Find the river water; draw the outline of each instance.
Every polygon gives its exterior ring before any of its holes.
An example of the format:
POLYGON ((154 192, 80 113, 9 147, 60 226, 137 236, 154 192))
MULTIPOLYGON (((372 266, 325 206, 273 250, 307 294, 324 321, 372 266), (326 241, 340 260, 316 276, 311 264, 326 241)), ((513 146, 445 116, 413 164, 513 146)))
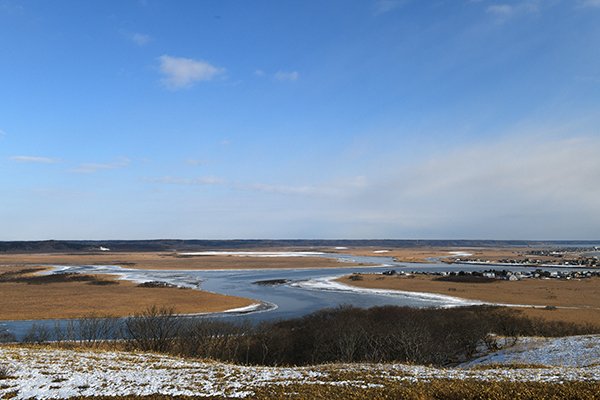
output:
MULTIPOLYGON (((357 272, 364 273, 379 273, 391 269, 408 272, 459 271, 479 271, 492 268, 516 271, 531 271, 531 267, 508 266, 496 267, 485 265, 453 265, 437 262, 428 264, 410 263, 397 263, 390 257, 368 257, 325 253, 320 257, 333 258, 340 260, 340 267, 319 269, 277 269, 192 271, 188 270, 167 271, 127 269, 117 266, 55 266, 53 273, 70 272, 92 274, 117 274, 123 279, 139 282, 160 281, 169 283, 179 286, 254 299, 258 305, 254 310, 226 313, 211 314, 211 316, 236 321, 249 320, 253 322, 299 317, 324 308, 348 305, 367 307, 386 305, 394 305, 416 307, 442 307, 466 305, 479 303, 446 296, 409 292, 361 290, 330 282, 332 278, 357 272), (254 282, 280 280, 287 283, 272 285, 261 285, 254 282), (345 262, 365 264, 374 264, 378 266, 344 266, 345 262)), ((39 320, 37 321, 0 321, 0 331, 8 331, 21 340, 34 324, 52 329, 56 324, 65 325, 67 320, 39 320)), ((558 269, 544 267, 551 272, 558 269)), ((574 270, 579 268, 568 268, 574 270)))

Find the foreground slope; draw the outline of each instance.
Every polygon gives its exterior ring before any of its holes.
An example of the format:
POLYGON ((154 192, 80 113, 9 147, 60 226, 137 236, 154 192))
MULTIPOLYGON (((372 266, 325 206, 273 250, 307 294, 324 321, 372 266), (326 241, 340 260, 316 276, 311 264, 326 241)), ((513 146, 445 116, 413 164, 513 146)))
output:
POLYGON ((448 381, 485 382, 489 384, 496 382, 533 382, 562 385, 571 382, 585 383, 584 389, 592 393, 600 391, 600 334, 567 338, 547 339, 524 338, 521 345, 503 350, 497 358, 488 357, 463 367, 443 368, 398 364, 337 364, 306 367, 247 367, 209 361, 193 360, 158 354, 115 351, 70 350, 41 347, 0 347, 0 362, 4 364, 7 374, 0 378, 0 398, 67 398, 77 396, 173 395, 194 396, 252 397, 258 392, 270 391, 282 393, 290 390, 298 392, 303 387, 324 387, 324 391, 340 388, 362 390, 394 389, 399 384, 416 384, 427 382, 448 381), (517 364, 528 359, 547 365, 530 366, 517 364), (495 364, 486 368, 480 365, 493 360, 495 364), (496 363, 514 364, 508 368, 496 363))

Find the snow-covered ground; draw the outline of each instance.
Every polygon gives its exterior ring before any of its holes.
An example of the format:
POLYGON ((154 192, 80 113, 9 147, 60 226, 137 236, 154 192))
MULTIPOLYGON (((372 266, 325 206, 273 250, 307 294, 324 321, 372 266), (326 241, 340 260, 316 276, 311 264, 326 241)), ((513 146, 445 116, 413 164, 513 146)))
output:
POLYGON ((285 368, 236 366, 222 363, 184 359, 172 356, 144 353, 63 350, 46 348, 0 347, 0 363, 8 366, 11 377, 7 379, 0 378, 0 398, 9 395, 15 395, 17 399, 34 398, 63 398, 75 396, 149 394, 210 396, 219 395, 242 397, 250 395, 254 388, 272 384, 292 384, 369 385, 369 377, 377 377, 378 381, 425 381, 433 379, 461 379, 558 382, 587 380, 600 381, 600 335, 553 339, 525 338, 516 346, 456 368, 437 368, 399 364, 359 364, 285 368), (469 368, 483 363, 514 363, 541 364, 548 366, 543 368, 469 368), (345 378, 339 378, 341 370, 345 378))
POLYGON ((284 257, 310 257, 321 256, 326 253, 320 252, 315 252, 301 251, 293 252, 274 251, 270 252, 258 251, 205 251, 203 252, 187 252, 179 253, 179 255, 188 256, 217 256, 221 255, 243 257, 259 257, 263 258, 284 257))
POLYGON ((600 366, 600 335, 583 335, 558 338, 544 338, 538 337, 520 338, 514 346, 489 354, 464 364, 464 368, 478 365, 495 364, 536 364, 550 366, 585 367, 600 366))

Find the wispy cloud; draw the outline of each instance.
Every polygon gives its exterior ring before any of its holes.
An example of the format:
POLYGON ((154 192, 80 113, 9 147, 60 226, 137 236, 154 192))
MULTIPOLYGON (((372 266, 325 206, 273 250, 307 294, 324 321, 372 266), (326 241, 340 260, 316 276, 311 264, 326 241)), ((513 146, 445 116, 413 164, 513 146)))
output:
POLYGON ((92 173, 105 170, 112 170, 117 169, 124 168, 130 165, 130 159, 123 157, 114 162, 108 163, 84 163, 80 164, 77 168, 72 169, 71 172, 80 173, 92 173))
POLYGON ((195 82, 209 81, 224 73, 225 69, 212 65, 205 61, 186 58, 175 57, 164 55, 159 57, 160 71, 164 76, 162 83, 167 87, 174 90, 192 86, 195 82))
POLYGON ((379 15, 387 13, 399 7, 404 4, 407 0, 377 0, 375 3, 374 7, 375 7, 374 11, 375 15, 379 15))
POLYGON ((139 32, 133 32, 123 29, 118 31, 125 39, 136 45, 141 47, 145 46, 151 42, 152 38, 150 35, 139 32))
POLYGON ((579 4, 580 4, 581 7, 583 7, 600 8, 600 0, 580 0, 579 4))
POLYGON ((514 6, 507 4, 496 4, 494 5, 490 5, 485 9, 488 13, 500 16, 508 16, 514 13, 514 6))
POLYGON ((386 226, 397 234, 403 231, 419 236, 455 237, 459 235, 473 237, 510 238, 540 238, 591 237, 600 235, 600 203, 595 200, 600 196, 600 187, 595 183, 600 175, 600 160, 595 154, 595 149, 600 148, 600 139, 592 137, 570 138, 559 138, 547 135, 509 138, 482 145, 474 145, 449 151, 415 165, 392 168, 388 166, 386 175, 369 182, 362 188, 351 188, 347 196, 354 201, 336 203, 336 209, 348 218, 377 225, 381 230, 386 226))
POLYGON ((207 163, 207 161, 202 159, 188 159, 184 162, 187 164, 193 166, 199 166, 206 165, 207 163))
POLYGON ((200 186, 211 185, 217 185, 226 187, 233 190, 259 192, 278 195, 302 196, 313 197, 344 197, 366 186, 366 181, 364 177, 360 176, 355 178, 321 184, 296 185, 292 184, 277 184, 237 182, 211 176, 188 178, 166 176, 164 177, 146 179, 147 182, 154 183, 172 185, 200 186))
POLYGON ((226 184, 226 181, 220 178, 216 177, 206 177, 184 178, 165 176, 165 177, 146 179, 147 182, 162 184, 175 185, 197 186, 212 185, 222 185, 226 184))
POLYGON ((539 0, 524 0, 515 4, 513 3, 500 3, 489 5, 485 8, 487 13, 493 15, 502 20, 505 20, 511 17, 528 14, 536 13, 540 11, 541 4, 539 0))
POLYGON ((130 36, 130 40, 134 43, 139 46, 144 46, 151 42, 151 38, 149 35, 140 33, 132 33, 130 36))
POLYGON ((56 158, 54 158, 37 156, 17 155, 19 156, 14 156, 10 157, 11 160, 16 162, 23 163, 29 163, 48 164, 52 164, 60 162, 60 160, 56 158))
POLYGON ((24 6, 20 2, 16 2, 7 0, 1 0, 0 3, 0 12, 4 12, 8 14, 19 14, 24 12, 25 10, 24 6))
POLYGON ((5 135, 6 137, 6 132, 4 130, 0 129, 0 139, 2 139, 5 135))
POLYGON ((274 74, 274 78, 279 81, 294 81, 298 80, 300 75, 297 71, 278 71, 274 74))

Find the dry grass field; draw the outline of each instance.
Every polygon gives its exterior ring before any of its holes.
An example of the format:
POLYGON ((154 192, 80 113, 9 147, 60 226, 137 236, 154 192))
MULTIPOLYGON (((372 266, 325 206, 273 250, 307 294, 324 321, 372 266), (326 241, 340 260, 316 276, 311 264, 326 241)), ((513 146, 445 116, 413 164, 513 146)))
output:
POLYGON ((366 288, 389 289, 408 291, 444 294, 467 299, 497 303, 565 307, 557 309, 547 309, 521 308, 526 315, 540 317, 550 320, 559 320, 569 322, 600 324, 600 279, 594 278, 578 280, 532 279, 517 281, 503 281, 499 280, 488 283, 473 283, 436 281, 434 276, 415 275, 409 276, 394 276, 372 275, 364 274, 362 280, 356 281, 350 280, 348 276, 337 280, 342 283, 366 288))
POLYGON ((480 247, 476 248, 438 247, 426 246, 422 247, 402 248, 368 247, 352 248, 345 249, 327 250, 332 252, 345 253, 361 256, 370 256, 393 257, 399 262, 416 263, 429 263, 431 258, 443 258, 457 257, 456 253, 468 253, 472 255, 468 258, 478 258, 482 260, 493 261, 506 258, 515 259, 524 259, 527 248, 513 248, 509 247, 503 248, 484 248, 480 247))
POLYGON ((172 307, 179 313, 192 313, 215 312, 247 306, 256 302, 252 300, 190 289, 138 287, 135 283, 124 281, 116 281, 112 276, 83 276, 55 278, 51 277, 38 277, 26 270, 34 268, 12 267, 2 266, 0 272, 0 320, 50 319, 57 318, 75 318, 92 314, 118 316, 128 316, 154 305, 172 307), (9 274, 11 279, 1 279, 9 274))
MULTIPOLYGON (((339 267, 340 263, 335 260, 316 257, 275 257, 271 258, 247 257, 241 257, 225 255, 209 256, 182 256, 175 253, 147 252, 99 252, 97 253, 69 253, 29 254, 0 254, 0 266, 5 265, 118 265, 128 268, 166 270, 208 270, 231 269, 268 269, 272 268, 279 269, 285 268, 293 269, 339 267)), ((350 263, 343 263, 344 266, 358 265, 350 263)))
MULTIPOLYGON (((0 280, 0 320, 70 318, 80 317, 92 313, 119 316, 130 315, 152 305, 175 307, 178 313, 193 313, 216 312, 250 305, 256 302, 252 300, 195 290, 172 288, 146 288, 127 281, 118 281, 104 275, 88 280, 42 280, 41 282, 0 280)), ((0 274, 33 269, 43 270, 45 265, 119 265, 126 268, 169 270, 209 270, 232 269, 286 268, 293 269, 339 267, 340 263, 335 260, 315 257, 287 257, 265 258, 226 256, 181 256, 174 253, 139 252, 124 253, 98 252, 96 253, 0 254, 0 274)), ((344 263, 344 267, 357 264, 344 263)))

